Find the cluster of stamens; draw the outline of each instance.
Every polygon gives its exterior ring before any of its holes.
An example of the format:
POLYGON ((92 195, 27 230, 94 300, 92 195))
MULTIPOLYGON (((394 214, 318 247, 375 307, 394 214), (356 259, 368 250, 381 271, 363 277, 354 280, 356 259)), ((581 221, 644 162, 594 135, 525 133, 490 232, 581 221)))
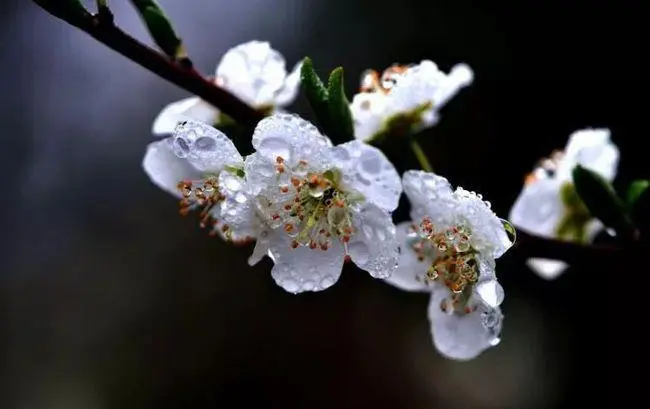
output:
POLYGON ((352 219, 349 209, 349 195, 342 191, 339 185, 337 171, 332 170, 321 173, 309 172, 307 161, 299 161, 295 167, 289 168, 282 157, 277 157, 275 167, 277 174, 282 182, 279 187, 279 195, 274 195, 270 200, 267 196, 265 205, 270 225, 280 227, 292 238, 292 247, 307 246, 311 249, 329 250, 333 239, 337 239, 344 243, 349 241, 353 232, 352 219))
POLYGON ((360 92, 380 92, 386 94, 390 93, 396 82, 398 77, 404 74, 404 72, 410 67, 403 65, 394 65, 382 71, 384 72, 380 75, 376 70, 368 70, 363 73, 361 80, 360 92))
POLYGON ((558 150, 554 150, 549 157, 546 157, 539 160, 534 170, 526 176, 525 184, 529 184, 534 182, 540 177, 540 173, 546 177, 553 177, 560 163, 565 155, 564 151, 558 150))
POLYGON ((227 235, 229 229, 228 225, 218 226, 219 222, 212 214, 211 210, 225 199, 218 189, 218 182, 216 176, 210 176, 198 182, 194 182, 187 180, 179 182, 177 186, 183 197, 180 201, 180 214, 184 216, 194 210, 201 209, 200 214, 200 226, 203 228, 211 227, 209 235, 215 235, 218 227, 227 235))
POLYGON ((470 231, 466 226, 458 225, 437 229, 433 224, 430 218, 425 217, 420 224, 411 226, 414 239, 412 247, 421 263, 428 259, 432 261, 425 274, 415 278, 427 284, 435 282, 441 282, 451 290, 451 299, 446 300, 441 304, 442 311, 455 310, 459 307, 466 313, 473 311, 476 307, 470 307, 467 303, 472 287, 478 280, 478 266, 476 260, 476 251, 472 248, 470 240, 470 231))

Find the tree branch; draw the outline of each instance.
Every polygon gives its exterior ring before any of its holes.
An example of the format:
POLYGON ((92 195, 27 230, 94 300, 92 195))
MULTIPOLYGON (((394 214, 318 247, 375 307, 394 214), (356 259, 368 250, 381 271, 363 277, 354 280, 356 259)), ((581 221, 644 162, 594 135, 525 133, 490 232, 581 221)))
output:
POLYGON ((61 10, 60 2, 34 0, 35 3, 56 17, 80 29, 108 47, 164 79, 197 96, 214 106, 240 124, 248 126, 253 126, 264 118, 264 114, 254 109, 232 94, 205 78, 190 66, 184 66, 170 59, 161 53, 149 47, 122 31, 109 20, 100 17, 86 12, 66 12, 61 10))

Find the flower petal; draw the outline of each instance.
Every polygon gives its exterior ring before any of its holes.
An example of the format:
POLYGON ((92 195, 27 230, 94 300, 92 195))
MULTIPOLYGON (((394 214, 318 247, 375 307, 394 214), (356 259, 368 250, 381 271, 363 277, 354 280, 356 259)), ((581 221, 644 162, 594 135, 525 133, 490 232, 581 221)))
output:
POLYGON ((184 158, 198 170, 204 172, 220 172, 226 165, 237 166, 242 166, 243 159, 230 139, 222 132, 204 123, 192 120, 189 120, 179 123, 175 130, 172 140, 172 148, 175 154, 180 158, 184 158))
POLYGON ((283 87, 286 75, 285 60, 279 52, 271 48, 269 42, 251 41, 232 48, 224 54, 216 70, 216 76, 222 86, 246 102, 256 107, 272 105, 276 94, 283 87))
POLYGON ((204 122, 211 125, 216 122, 218 115, 218 110, 211 105, 197 97, 190 97, 185 99, 172 103, 163 108, 159 114, 154 120, 152 128, 152 133, 156 136, 168 136, 173 133, 179 122, 190 119, 204 122))
POLYGON ((249 266, 253 266, 260 262, 264 256, 268 256, 272 259, 275 257, 269 252, 270 244, 269 237, 270 231, 264 228, 259 234, 256 240, 256 243, 253 252, 249 258, 248 261, 249 266))
POLYGON ((291 104, 295 100, 298 95, 300 89, 301 77, 302 61, 299 61, 294 67, 292 71, 285 79, 283 87, 279 91, 275 96, 275 102, 274 100, 276 106, 285 106, 291 104))
POLYGON ((441 305, 449 296, 448 288, 440 286, 435 289, 432 295, 428 310, 428 317, 431 324, 431 329, 434 345, 441 354, 451 359, 463 361, 473 359, 485 350, 498 344, 503 317, 499 307, 491 308, 480 302, 476 310, 468 314, 448 313, 442 310, 441 305))
POLYGON ((172 150, 171 144, 171 140, 167 138, 149 144, 144 157, 142 165, 146 174, 150 177, 151 181, 159 187, 164 190, 179 198, 183 197, 178 187, 178 183, 182 180, 189 180, 201 177, 201 174, 192 166, 187 161, 176 156, 172 150))
POLYGON ((350 108, 354 123, 355 135, 355 139, 363 141, 367 141, 380 132, 384 126, 385 114, 385 110, 388 102, 388 98, 385 94, 378 92, 362 92, 355 95, 351 104, 350 108))
POLYGON ((411 170, 405 172, 402 178, 403 189, 411 204, 411 216, 413 220, 419 223, 424 216, 434 217, 436 216, 447 217, 449 212, 445 209, 440 209, 444 211, 439 215, 427 214, 429 213, 427 209, 431 203, 435 202, 448 203, 452 198, 453 192, 450 184, 446 178, 428 172, 422 171, 411 170))
POLYGON ((309 162, 310 170, 326 170, 331 164, 329 152, 331 141, 326 137, 320 134, 315 126, 309 122, 296 115, 278 113, 267 117, 259 122, 252 136, 252 144, 260 155, 274 162, 279 156, 290 166, 296 165, 301 159, 309 162))
POLYGON ((262 228, 262 224, 255 211, 255 206, 252 199, 246 193, 244 178, 226 170, 219 173, 219 185, 220 191, 225 197, 220 206, 220 219, 222 226, 226 226, 226 232, 232 241, 242 241, 253 240, 259 235, 262 228))
POLYGON ((339 279, 343 265, 344 257, 344 249, 338 240, 334 240, 330 248, 325 251, 318 249, 313 250, 306 246, 302 246, 295 249, 291 247, 291 240, 289 236, 280 230, 275 230, 270 233, 269 240, 271 244, 270 249, 271 256, 275 259, 275 264, 271 272, 272 276, 278 285, 287 291, 295 294, 308 291, 321 291, 330 287, 339 279))
POLYGON ((434 92, 433 97, 434 104, 437 109, 441 108, 463 88, 471 84, 473 81, 474 74, 470 67, 466 64, 462 63, 463 64, 458 64, 453 67, 448 75, 446 75, 434 92))
POLYGON ((419 260, 417 255, 410 245, 409 231, 411 226, 411 222, 404 222, 396 225, 396 237, 399 247, 399 260, 397 268, 390 277, 386 278, 386 282, 396 287, 406 291, 411 291, 430 292, 432 289, 423 282, 425 281, 415 278, 424 274, 430 265, 431 260, 419 260))
POLYGON ((491 209, 490 203, 483 200, 482 196, 458 187, 454 193, 457 203, 458 210, 457 213, 459 221, 469 224, 472 228, 472 246, 477 250, 483 254, 489 254, 494 258, 498 258, 510 248, 513 244, 509 238, 502 221, 491 209))
POLYGON ((619 151, 616 145, 611 142, 610 137, 610 130, 602 128, 600 129, 586 129, 574 132, 570 137, 565 151, 565 155, 559 165, 557 173, 557 178, 563 180, 571 180, 571 173, 574 167, 579 164, 598 173, 609 181, 613 180, 616 174, 619 158, 619 151))
POLYGON ((565 209, 560 196, 560 190, 561 182, 556 179, 540 179, 526 185, 515 202, 510 212, 509 219, 515 226, 535 235, 551 238, 555 237, 555 231, 558 224, 564 213, 565 209))
POLYGON ((541 277, 545 279, 550 280, 554 279, 560 276, 569 266, 568 264, 562 261, 540 258, 532 258, 527 260, 527 265, 541 277))
POLYGON ((368 204, 353 216, 353 222, 355 230, 347 246, 348 254, 356 265, 369 273, 372 277, 385 279, 389 277, 396 271, 399 258, 399 246, 395 234, 395 227, 389 213, 372 204, 368 204))
POLYGON ((372 203, 385 210, 392 211, 397 208, 402 189, 400 177, 393 165, 380 150, 357 140, 354 140, 340 145, 332 149, 332 155, 335 165, 342 170, 344 184, 362 194, 368 203, 372 203))

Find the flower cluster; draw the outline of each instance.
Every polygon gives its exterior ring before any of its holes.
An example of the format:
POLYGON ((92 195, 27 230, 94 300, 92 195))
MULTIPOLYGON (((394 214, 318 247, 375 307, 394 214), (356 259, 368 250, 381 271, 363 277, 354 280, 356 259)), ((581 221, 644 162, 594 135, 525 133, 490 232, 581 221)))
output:
POLYGON ((350 106, 354 121, 356 138, 365 141, 371 140, 384 132, 395 122, 405 123, 412 132, 434 126, 438 121, 438 112, 460 89, 471 84, 473 80, 473 72, 467 64, 458 64, 447 74, 440 70, 435 63, 429 60, 425 60, 418 64, 409 66, 395 65, 388 68, 380 74, 372 69, 363 74, 359 93, 355 95, 350 106))
MULTIPOLYGON (((531 173, 526 176, 524 187, 511 210, 510 219, 518 228, 543 237, 583 243, 590 242, 603 227, 602 223, 591 216, 574 189, 571 172, 577 164, 596 172, 610 182, 615 178, 619 157, 618 148, 610 141, 610 131, 606 129, 586 129, 575 132, 571 135, 564 151, 555 151, 547 158, 542 159, 531 173)), ((531 258, 527 264, 541 276, 548 279, 555 278, 569 266, 563 261, 535 258, 531 258)))
POLYGON ((167 136, 149 145, 142 166, 155 184, 179 198, 181 214, 198 211, 202 227, 232 243, 256 243, 248 263, 253 266, 266 256, 274 263, 270 274, 278 285, 290 293, 325 291, 339 279, 344 263, 351 262, 374 277, 404 289, 431 292, 429 315, 435 347, 445 356, 460 360, 470 359, 498 341, 503 318, 499 306, 505 294, 495 277, 495 261, 511 244, 501 219, 497 218, 480 196, 459 188, 453 192, 447 180, 430 172, 408 171, 401 177, 381 150, 365 142, 387 128, 395 118, 408 119, 410 133, 436 123, 438 109, 473 78, 470 68, 461 64, 445 75, 431 60, 409 67, 393 66, 382 73, 366 72, 360 92, 350 106, 354 118, 356 139, 336 146, 312 124, 298 116, 274 110, 294 99, 298 84, 296 69, 287 77, 283 58, 266 43, 250 42, 227 52, 218 67, 216 82, 257 108, 267 108, 271 115, 259 122, 252 135, 253 153, 243 156, 224 133, 214 127, 220 120, 219 113, 195 97, 167 106, 154 122, 154 134, 167 136), (404 190, 410 201, 412 221, 395 226, 392 215, 404 190))

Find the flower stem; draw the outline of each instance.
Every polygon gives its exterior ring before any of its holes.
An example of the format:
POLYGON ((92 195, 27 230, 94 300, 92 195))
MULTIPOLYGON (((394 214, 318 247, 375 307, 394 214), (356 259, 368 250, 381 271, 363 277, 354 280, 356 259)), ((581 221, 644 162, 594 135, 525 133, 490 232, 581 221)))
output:
POLYGON ((87 12, 70 12, 61 5, 66 2, 38 0, 33 1, 49 13, 88 34, 101 43, 148 70, 170 82, 203 99, 242 125, 253 126, 266 115, 251 107, 237 97, 205 78, 192 67, 176 63, 161 53, 149 47, 130 36, 116 26, 110 21, 87 12))
POLYGON ((422 169, 427 172, 434 172, 432 166, 420 144, 412 137, 410 142, 411 148, 419 163, 422 169))

